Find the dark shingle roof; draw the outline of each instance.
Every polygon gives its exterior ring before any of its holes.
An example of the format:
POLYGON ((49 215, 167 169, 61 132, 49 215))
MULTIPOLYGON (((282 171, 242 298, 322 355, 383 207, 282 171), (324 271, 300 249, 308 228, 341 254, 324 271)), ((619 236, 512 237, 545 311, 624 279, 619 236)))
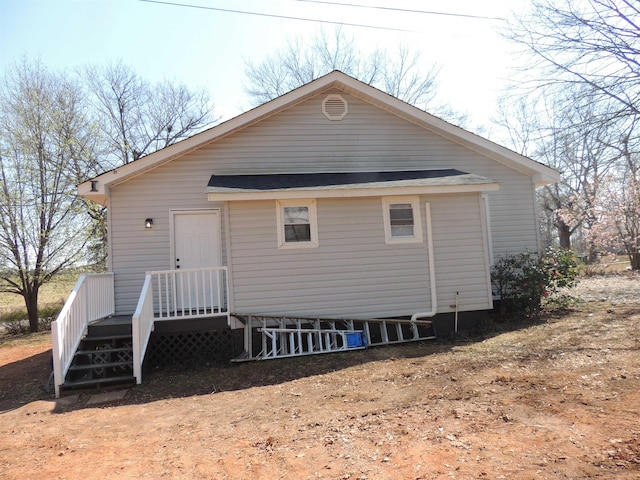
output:
POLYGON ((207 192, 214 193, 260 192, 290 190, 319 190, 365 188, 418 187, 489 184, 494 182, 488 178, 452 169, 433 170, 376 172, 334 173, 269 174, 263 175, 212 175, 208 184, 207 192))

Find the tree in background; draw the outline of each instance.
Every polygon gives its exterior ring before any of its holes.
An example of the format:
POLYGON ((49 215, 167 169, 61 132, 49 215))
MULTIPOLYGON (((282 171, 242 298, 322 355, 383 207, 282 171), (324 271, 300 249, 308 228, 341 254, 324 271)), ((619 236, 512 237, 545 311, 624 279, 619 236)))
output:
MULTIPOLYGON (((619 161, 619 154, 609 147, 616 136, 620 125, 607 120, 606 109, 610 104, 602 102, 593 102, 593 97, 589 94, 590 86, 577 86, 573 85, 554 97, 546 133, 536 152, 536 157, 552 165, 564 173, 562 179, 558 184, 543 187, 539 193, 540 204, 547 215, 554 215, 560 246, 566 248, 571 248, 571 236, 577 232, 588 232, 597 224, 598 220, 595 210, 604 178, 617 168, 619 161)), ((596 260, 598 252, 593 243, 587 242, 582 248, 586 249, 587 257, 592 261, 596 260)))
POLYGON ((640 7, 636 2, 600 0, 569 1, 533 0, 530 13, 514 20, 510 25, 507 36, 522 46, 528 52, 525 79, 530 89, 523 94, 544 96, 544 108, 536 112, 543 119, 532 153, 533 157, 563 171, 563 180, 559 185, 545 187, 540 196, 543 212, 556 218, 550 224, 556 227, 562 244, 566 246, 574 232, 583 232, 590 258, 594 259, 597 253, 616 251, 622 244, 627 249, 634 269, 639 267, 632 256, 638 254, 637 244, 628 241, 638 221, 638 211, 631 206, 636 198, 632 171, 637 171, 639 138, 635 125, 640 117, 640 7), (602 234, 605 225, 609 226, 607 235, 602 234), (616 208, 615 219, 610 216, 616 208))
POLYGON ((588 230, 597 222, 593 209, 603 178, 618 166, 620 155, 609 146, 618 131, 619 125, 604 120, 603 105, 592 101, 588 86, 570 85, 563 89, 545 89, 537 95, 530 94, 502 101, 499 119, 494 121, 506 129, 516 150, 562 172, 561 182, 541 187, 537 192, 541 226, 548 228, 542 232, 548 246, 555 242, 551 238, 557 238, 560 247, 569 249, 573 246, 571 238, 577 231, 588 230))
POLYGON ((129 163, 141 157, 166 147, 190 136, 212 125, 215 120, 212 113, 213 107, 205 91, 191 91, 185 85, 166 81, 156 84, 152 84, 142 79, 135 71, 119 62, 105 67, 88 67, 84 69, 83 75, 100 121, 99 125, 106 140, 112 167, 129 163))
POLYGON ((617 168, 604 177, 595 202, 593 216, 598 219, 588 233, 588 241, 603 253, 626 253, 629 259, 632 270, 640 270, 640 139, 634 131, 638 127, 637 122, 638 117, 634 117, 633 121, 624 125, 626 127, 609 147, 619 158, 617 168))
MULTIPOLYGON (((213 114, 213 106, 206 91, 191 91, 185 85, 166 81, 154 85, 142 78, 131 68, 120 62, 103 67, 91 66, 84 69, 80 75, 89 93, 104 143, 104 153, 101 157, 101 166, 103 171, 129 163, 188 137, 212 125, 216 119, 213 114)), ((95 237, 88 247, 94 263, 106 268, 107 250, 106 208, 91 204, 88 212, 94 223, 95 237)))
POLYGON ((542 75, 538 79, 543 85, 576 83, 589 86, 601 98, 614 101, 617 106, 616 115, 640 114, 640 3, 628 0, 613 1, 609 0, 532 0, 530 13, 514 20, 509 27, 508 37, 524 47, 536 60, 536 64, 527 63, 528 72, 539 71, 542 75))
POLYGON ((183 139, 211 125, 214 121, 208 96, 201 92, 192 92, 182 85, 165 82, 153 85, 143 80, 132 70, 120 64, 103 68, 87 68, 82 75, 51 73, 41 62, 24 60, 12 67, 0 83, 0 290, 24 297, 32 332, 38 329, 38 296, 40 287, 69 266, 91 263, 99 269, 107 264, 106 208, 77 197, 76 186, 87 179, 183 139))
POLYGON ((91 234, 85 204, 76 194, 76 185, 80 179, 95 174, 98 168, 96 136, 81 86, 72 80, 50 72, 39 62, 30 63, 24 60, 12 68, 0 82, 0 254, 5 264, 0 272, 0 291, 18 294, 24 298, 31 332, 38 330, 38 298, 40 287, 62 270, 81 260, 85 253, 83 248, 91 234))
POLYGON ((359 49, 354 39, 346 36, 342 28, 336 28, 331 35, 320 29, 308 43, 300 37, 292 38, 285 47, 269 56, 259 63, 247 61, 245 70, 246 80, 245 92, 254 106, 269 101, 334 70, 339 70, 385 92, 417 107, 448 119, 458 124, 464 123, 466 116, 455 112, 446 106, 436 104, 437 83, 438 69, 434 66, 425 69, 421 57, 421 52, 400 44, 394 54, 380 48, 367 53, 359 49))
POLYGON ((640 183, 637 177, 631 177, 622 182, 618 179, 608 178, 604 184, 598 199, 596 215, 599 221, 592 228, 590 232, 590 241, 603 252, 609 252, 613 253, 624 252, 628 256, 632 270, 640 270, 640 183))

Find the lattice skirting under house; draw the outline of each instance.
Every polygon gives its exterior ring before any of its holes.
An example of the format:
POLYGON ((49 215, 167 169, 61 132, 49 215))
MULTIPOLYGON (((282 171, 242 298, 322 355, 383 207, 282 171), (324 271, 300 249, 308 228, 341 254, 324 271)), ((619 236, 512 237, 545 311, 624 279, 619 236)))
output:
POLYGON ((225 325, 212 328, 202 329, 203 324, 187 325, 182 324, 172 325, 156 324, 156 329, 152 334, 145 358, 145 368, 184 364, 195 366, 211 363, 226 362, 238 356, 243 351, 243 343, 242 330, 232 330, 225 325))

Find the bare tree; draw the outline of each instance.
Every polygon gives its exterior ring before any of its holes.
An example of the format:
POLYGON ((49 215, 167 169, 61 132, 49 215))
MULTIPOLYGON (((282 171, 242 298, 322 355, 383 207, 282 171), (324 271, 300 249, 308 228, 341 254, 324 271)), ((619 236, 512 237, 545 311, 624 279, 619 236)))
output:
MULTIPOLYGON (((564 172, 563 138, 566 138, 566 132, 561 136, 561 127, 553 122, 554 118, 543 98, 525 95, 514 98, 502 98, 499 104, 498 117, 492 120, 506 131, 513 149, 524 155, 531 156, 548 165, 564 172)), ((542 237, 546 246, 551 246, 556 238, 562 248, 571 248, 571 236, 578 227, 577 225, 569 225, 559 211, 572 204, 575 193, 562 179, 559 183, 549 185, 537 190, 538 216, 542 237)))
POLYGON ((637 116, 619 126, 619 134, 608 144, 608 148, 616 155, 619 160, 617 168, 609 173, 603 180, 598 197, 594 203, 594 211, 593 216, 598 219, 588 233, 589 242, 601 251, 607 253, 618 253, 625 252, 628 256, 632 270, 640 270, 640 138, 636 132, 640 120, 637 116))
POLYGON ((109 143, 108 147, 113 156, 113 166, 125 164, 184 139, 213 124, 215 120, 211 103, 207 94, 203 91, 191 91, 184 85, 167 81, 153 85, 141 78, 135 71, 120 62, 106 67, 88 67, 83 71, 88 87, 94 98, 96 108, 101 118, 100 126, 109 143))
MULTIPOLYGON (((610 112, 612 107, 611 102, 598 102, 584 90, 593 90, 590 86, 574 89, 574 94, 562 101, 563 107, 555 120, 559 130, 551 132, 559 137, 559 148, 556 154, 561 161, 561 167, 564 173, 562 184, 569 195, 564 204, 556 212, 568 233, 572 234, 578 229, 589 231, 597 224, 598 218, 595 212, 603 181, 619 164, 620 154, 609 147, 613 139, 618 135, 620 124, 612 119, 610 112)), ((595 260, 597 252, 592 243, 586 244, 589 260, 595 260)))
POLYGON ((319 30, 310 43, 305 43, 302 37, 296 37, 289 40, 286 47, 273 53, 257 64, 247 60, 245 69, 246 81, 245 90, 253 105, 259 105, 284 94, 333 70, 339 70, 353 76, 369 78, 376 75, 375 71, 369 72, 367 63, 365 63, 362 56, 356 53, 356 46, 353 39, 346 36, 341 28, 336 28, 331 39, 325 30, 319 30))
POLYGON ((79 179, 96 172, 96 132, 92 130, 93 123, 87 114, 86 106, 80 86, 67 78, 48 72, 41 63, 24 60, 11 68, 0 83, 0 256, 5 264, 0 273, 0 291, 21 295, 24 299, 31 331, 38 330, 38 299, 40 287, 65 268, 74 264, 84 255, 83 248, 91 234, 83 201, 76 196, 75 187, 79 179))
MULTIPOLYGON (((156 84, 151 84, 143 79, 131 68, 120 62, 103 67, 85 67, 82 76, 91 95, 102 135, 106 143, 100 161, 103 171, 131 162, 186 138, 212 125, 216 120, 211 102, 205 91, 192 91, 182 84, 166 81, 156 84)), ((105 266, 107 254, 106 208, 90 204, 88 211, 97 233, 97 239, 89 244, 89 251, 95 264, 105 266)))
POLYGON ((52 73, 39 61, 30 62, 25 59, 12 67, 0 82, 0 291, 18 294, 24 298, 31 330, 38 329, 38 297, 40 287, 65 268, 89 260, 101 265, 106 259, 106 209, 76 197, 76 185, 86 179, 174 143, 212 124, 213 119, 208 98, 203 92, 191 92, 186 86, 167 82, 151 85, 122 64, 104 68, 87 68, 84 76, 52 73))
POLYGON ((616 114, 640 114, 640 3, 629 0, 533 0, 530 13, 514 20, 509 27, 507 36, 525 47, 537 61, 536 65, 527 65, 530 73, 534 66, 540 67, 542 74, 538 82, 545 85, 552 83, 571 83, 586 84, 602 98, 613 99, 618 106, 616 114))
MULTIPOLYGON (((557 98, 564 102, 563 108, 553 108, 554 123, 561 128, 550 131, 553 142, 547 142, 537 154, 559 159, 564 174, 562 184, 545 188, 543 206, 553 211, 565 225, 564 235, 570 235, 576 228, 585 231, 591 258, 599 251, 610 251, 623 243, 629 253, 638 244, 622 239, 640 223, 633 196, 637 192, 635 174, 638 170, 640 137, 635 127, 640 115, 640 4, 627 0, 533 0, 530 13, 514 20, 510 25, 507 36, 521 45, 531 54, 527 59, 528 81, 548 98, 557 98), (620 206, 617 210, 626 214, 613 221, 607 204, 620 206), (560 201, 560 196, 551 194, 563 189, 572 194, 560 201), (601 226, 610 225, 608 232, 617 231, 616 235, 603 235, 601 226), (537 78, 530 73, 541 72, 537 78)), ((634 268, 640 263, 637 257, 630 256, 634 268)))
POLYGON ((320 29, 308 43, 300 37, 292 38, 284 48, 268 56, 260 63, 246 62, 245 73, 246 77, 245 90, 252 103, 258 105, 277 97, 334 70, 339 70, 406 102, 458 123, 466 121, 466 116, 455 112, 450 108, 436 103, 438 69, 435 65, 425 68, 421 52, 400 44, 394 52, 377 49, 367 53, 359 49, 354 39, 347 36, 341 28, 336 28, 331 35, 320 29))
MULTIPOLYGON (((611 120, 611 103, 595 102, 592 87, 572 84, 560 89, 545 88, 538 96, 529 95, 503 101, 497 123, 506 129, 516 150, 558 170, 563 174, 560 182, 540 188, 537 193, 541 223, 554 231, 543 231, 543 236, 550 240, 555 236, 562 248, 572 248, 572 236, 583 229, 589 230, 598 221, 595 207, 603 179, 619 166, 621 154, 613 147, 622 124, 611 120)), ((596 254, 591 247, 589 254, 592 258, 596 254)))
POLYGON ((522 155, 529 156, 539 140, 543 130, 542 119, 538 112, 543 108, 543 99, 532 95, 518 95, 514 96, 505 96, 499 99, 496 112, 496 116, 491 121, 502 128, 509 138, 505 140, 505 144, 510 144, 511 148, 522 155))

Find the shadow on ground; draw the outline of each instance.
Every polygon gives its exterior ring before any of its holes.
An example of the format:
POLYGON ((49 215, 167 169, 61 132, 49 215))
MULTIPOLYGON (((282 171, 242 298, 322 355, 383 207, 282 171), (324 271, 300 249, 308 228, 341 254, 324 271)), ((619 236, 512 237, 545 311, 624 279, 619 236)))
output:
MULTIPOLYGON (((129 390, 125 398, 108 406, 143 404, 165 399, 205 395, 280 384, 298 379, 324 374, 374 362, 416 358, 448 352, 454 347, 477 342, 511 331, 523 329, 538 324, 559 319, 576 312, 568 309, 555 311, 540 319, 533 321, 507 323, 490 320, 480 333, 430 341, 410 343, 339 353, 233 364, 194 364, 146 370, 144 374, 144 383, 129 390)), ((46 383, 51 371, 51 350, 0 367, 0 413, 17 408, 37 400, 55 400, 52 391, 46 392, 43 387, 46 383)), ((109 390, 66 392, 67 397, 78 396, 71 401, 56 402, 55 412, 65 412, 96 406, 86 404, 91 396, 109 390)), ((129 387, 114 387, 120 389, 129 387)))
POLYGON ((53 399, 53 393, 47 393, 43 387, 47 382, 51 373, 51 363, 52 355, 50 349, 43 352, 20 359, 0 366, 0 413, 17 408, 36 400, 53 399))

